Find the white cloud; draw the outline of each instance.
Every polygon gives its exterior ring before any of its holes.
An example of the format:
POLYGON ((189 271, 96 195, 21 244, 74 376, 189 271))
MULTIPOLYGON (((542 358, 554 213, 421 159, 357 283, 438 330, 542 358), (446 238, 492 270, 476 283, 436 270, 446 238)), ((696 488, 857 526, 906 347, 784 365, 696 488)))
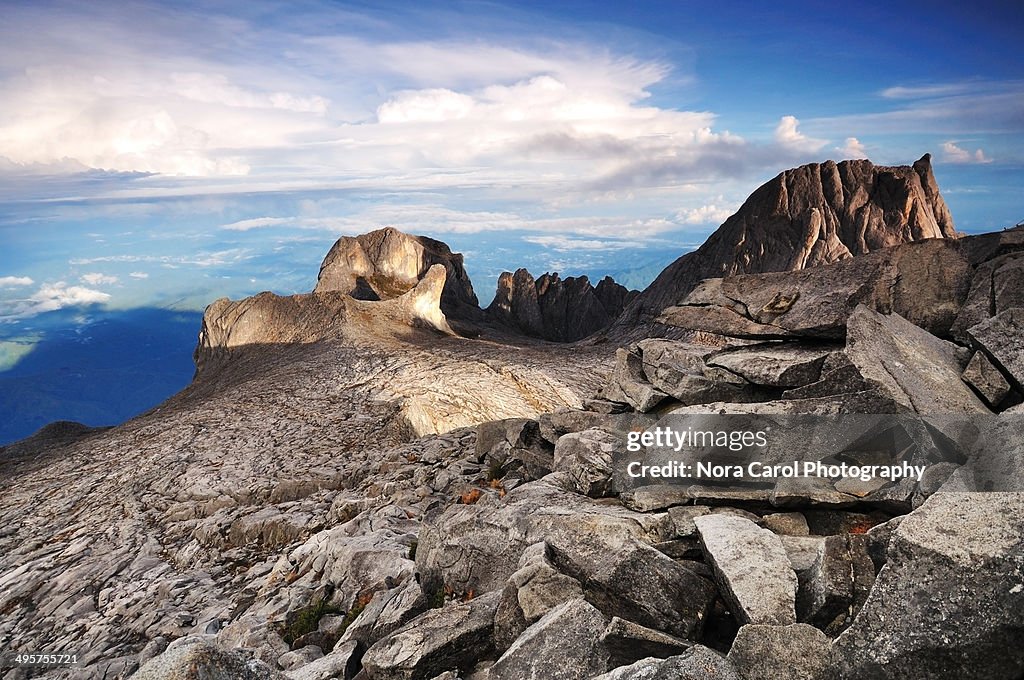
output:
POLYGON ((836 151, 840 154, 840 159, 863 159, 867 158, 867 152, 862 142, 855 137, 847 137, 843 147, 836 147, 836 151))
POLYGON ((987 158, 983 150, 979 148, 972 152, 959 146, 953 141, 946 141, 941 145, 944 153, 943 157, 946 162, 958 164, 977 163, 982 164, 991 162, 991 159, 987 158))
POLYGON ((295 222, 295 218, 288 217, 284 218, 274 217, 260 217, 254 218, 246 219, 222 225, 221 229, 232 231, 247 231, 256 229, 290 224, 295 222))
POLYGON ((91 285, 117 284, 119 280, 117 276, 102 274, 104 273, 85 273, 79 279, 84 283, 91 285))
POLYGON ((638 246, 636 242, 572 238, 562 235, 553 235, 551 236, 538 236, 524 237, 523 241, 534 244, 560 252, 591 251, 598 251, 615 250, 625 248, 634 248, 638 246))
POLYGON ((881 96, 888 99, 916 99, 959 94, 969 90, 971 85, 965 83, 946 83, 942 84, 915 86, 895 86, 887 88, 881 91, 881 96))
POLYGON ((680 223, 687 224, 710 224, 717 225, 723 222, 735 212, 734 208, 721 207, 715 204, 707 204, 696 208, 680 211, 677 215, 677 219, 680 223))
POLYGON ((974 80, 913 87, 896 86, 880 92, 884 110, 864 113, 838 115, 813 119, 814 129, 829 134, 884 135, 941 135, 947 138, 983 130, 987 133, 1006 133, 1019 134, 1024 116, 1024 80, 974 80))
POLYGON ((135 271, 137 272, 130 272, 129 277, 140 280, 149 278, 149 274, 145 272, 141 272, 135 271))
POLYGON ((790 114, 782 117, 775 129, 774 134, 775 141, 782 147, 801 153, 815 153, 827 144, 827 140, 810 138, 799 131, 799 120, 790 114))
POLYGON ((76 307, 104 303, 112 299, 109 294, 96 290, 79 286, 69 286, 63 280, 53 283, 43 283, 36 292, 26 299, 0 302, 0 318, 9 321, 29 317, 45 312, 54 311, 68 307, 76 307))
MULTIPOLYGON (((353 27, 311 35, 308 27, 330 19, 335 12, 316 5, 299 8, 305 19, 269 27, 239 17, 151 9, 165 27, 139 20, 138 10, 116 14, 85 6, 54 15, 50 31, 29 33, 31 11, 12 11, 0 33, 0 58, 12 66, 0 81, 6 116, 0 120, 0 153, 15 166, 64 163, 69 167, 217 177, 223 184, 203 184, 203 192, 262 191, 356 183, 374 188, 419 185, 471 187, 573 182, 579 192, 653 186, 744 168, 744 139, 717 127, 714 112, 677 110, 647 103, 652 88, 671 75, 673 88, 693 80, 656 59, 616 53, 614 46, 569 40, 520 39, 513 33, 459 39, 410 41, 392 37, 383 24, 366 33, 353 27), (223 32, 260 38, 227 44, 223 32), (67 34, 96 36, 86 43, 60 38, 67 34), (150 43, 161 45, 161 59, 152 60, 150 43)), ((196 191, 196 185, 148 178, 132 182, 126 197, 196 191)), ((272 224, 243 221, 224 228, 238 231, 272 224)), ((559 200, 564 194, 550 189, 545 200, 559 200)))
POLYGON ((0 288, 10 288, 28 286, 33 284, 35 282, 29 277, 5 276, 0 278, 0 288))
POLYGON ((241 261, 251 257, 248 250, 240 248, 231 248, 218 251, 206 251, 187 256, 151 255, 131 255, 125 254, 100 256, 88 258, 73 258, 68 261, 71 265, 80 266, 111 262, 124 263, 154 263, 170 267, 176 267, 180 265, 189 265, 201 267, 219 266, 241 261))

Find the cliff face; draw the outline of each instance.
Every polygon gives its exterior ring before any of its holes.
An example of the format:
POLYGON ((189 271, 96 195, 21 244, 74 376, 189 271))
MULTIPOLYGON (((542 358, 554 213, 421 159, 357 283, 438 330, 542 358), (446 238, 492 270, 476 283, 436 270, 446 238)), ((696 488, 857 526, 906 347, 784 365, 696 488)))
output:
POLYGON ((637 295, 637 291, 630 291, 606 276, 595 288, 586 276, 561 279, 557 273, 546 273, 535 280, 527 270, 519 269, 515 273, 505 272, 499 277, 496 295, 487 312, 491 317, 528 335, 558 342, 571 342, 586 337, 607 327, 623 310, 626 303, 637 295))
POLYGON ((392 227, 388 227, 354 237, 343 237, 334 244, 322 263, 314 292, 320 293, 338 291, 362 300, 383 300, 398 297, 415 287, 433 265, 440 264, 445 268, 444 288, 441 295, 441 308, 447 315, 462 316, 479 315, 478 302, 468 275, 464 269, 462 254, 452 252, 445 243, 422 236, 408 235, 392 227))
POLYGON ((952 217, 941 195, 932 171, 928 153, 911 166, 877 166, 866 160, 814 163, 785 171, 756 190, 735 213, 697 250, 684 255, 671 264, 628 306, 615 328, 620 335, 639 321, 648 321, 666 307, 679 301, 702 279, 739 274, 797 270, 834 262, 906 242, 932 238, 957 238, 952 217))

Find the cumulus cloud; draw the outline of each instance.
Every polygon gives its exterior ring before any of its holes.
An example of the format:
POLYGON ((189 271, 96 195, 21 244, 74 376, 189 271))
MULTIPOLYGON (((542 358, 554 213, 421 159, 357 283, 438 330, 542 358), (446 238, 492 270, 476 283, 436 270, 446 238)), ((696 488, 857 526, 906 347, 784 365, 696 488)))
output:
POLYGON ((104 273, 85 273, 79 279, 84 283, 91 285, 117 284, 119 280, 117 276, 102 274, 104 273))
POLYGON ((130 278, 141 280, 149 278, 149 274, 145 272, 134 271, 136 272, 130 272, 129 275, 130 278))
MULTIPOLYGON (((311 35, 308 26, 329 22, 334 14, 318 4, 296 9, 306 20, 258 26, 239 16, 160 11, 161 21, 176 29, 156 32, 133 11, 115 14, 85 5, 53 14, 54 30, 41 33, 18 29, 33 25, 29 9, 12 11, 0 36, 0 58, 13 66, 0 80, 6 115, 0 123, 0 154, 16 166, 47 165, 220 178, 220 183, 202 187, 212 193, 348 186, 373 189, 547 185, 570 180, 582 191, 630 190, 743 172, 752 165, 744 139, 717 126, 714 112, 681 110, 650 104, 651 89, 671 76, 674 87, 693 79, 657 59, 619 53, 609 45, 567 40, 520 40, 515 33, 436 40, 401 40, 371 21, 371 32, 345 28, 311 35), (58 39, 64 29, 102 37, 86 44, 58 39), (224 48, 223 31, 261 36, 224 48), (150 43, 161 44, 161 60, 149 59, 150 43)), ((147 178, 134 183, 121 198, 195 191, 197 185, 184 183, 172 186, 147 178)), ((243 220, 223 228, 241 231, 276 224, 243 220)), ((794 132, 785 143, 807 149, 813 141, 794 132)), ((552 189, 547 200, 559 200, 561 194, 552 189)))
POLYGON ((842 159, 862 159, 867 158, 867 152, 862 142, 855 137, 848 137, 842 147, 837 147, 836 149, 842 159))
POLYGON ((0 278, 0 288, 11 288, 29 286, 35 282, 29 277, 9 276, 5 276, 0 278))
POLYGON ((827 144, 827 140, 810 138, 799 131, 799 120, 790 114, 781 118, 774 131, 774 138, 777 143, 784 148, 803 153, 813 153, 818 151, 827 144))
POLYGON ((980 147, 973 152, 971 152, 959 146, 953 141, 947 141, 942 144, 943 157, 946 162, 958 164, 977 163, 982 164, 992 162, 980 147))
POLYGON ((677 215, 678 221, 683 224, 720 224, 730 217, 735 211, 735 209, 713 204, 707 204, 696 208, 680 211, 677 215))
POLYGON ((52 283, 43 283, 36 292, 26 299, 0 302, 0 319, 13 320, 34 316, 41 313, 53 311, 69 307, 80 307, 104 303, 110 300, 111 296, 104 292, 80 286, 69 286, 63 280, 52 283))

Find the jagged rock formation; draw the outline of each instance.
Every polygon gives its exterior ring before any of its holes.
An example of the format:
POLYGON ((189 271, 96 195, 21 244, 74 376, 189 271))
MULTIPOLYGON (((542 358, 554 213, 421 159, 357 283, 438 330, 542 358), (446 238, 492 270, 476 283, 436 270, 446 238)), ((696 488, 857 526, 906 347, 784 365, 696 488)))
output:
MULTIPOLYGON (((207 311, 193 385, 152 412, 105 432, 66 427, 19 445, 17 458, 0 459, 0 649, 81 650, 82 667, 48 671, 57 678, 217 678, 417 680, 728 678, 1019 678, 1024 672, 1021 575, 1024 570, 1024 444, 1021 420, 1021 293, 1014 263, 1024 248, 1024 228, 948 243, 906 244, 864 258, 766 278, 740 275, 707 282, 682 304, 705 313, 665 312, 685 339, 648 338, 624 348, 468 339, 447 332, 441 307, 447 271, 439 262, 399 296, 379 301, 356 300, 339 291, 216 303, 207 311), (758 458, 767 465, 806 460, 829 465, 921 464, 920 478, 830 474, 802 478, 743 475, 719 479, 630 478, 624 471, 631 456, 695 463, 701 450, 654 444, 632 452, 629 442, 688 421, 702 428, 725 416, 753 428, 766 413, 773 429, 758 458), (826 414, 813 426, 787 430, 787 414, 826 414), (819 319, 799 306, 817 300, 819 319), (943 278, 920 275, 939 263, 943 278)), ((16 668, 4 680, 28 677, 16 668)))
POLYGON ((842 260, 906 242, 932 238, 957 238, 952 217, 941 196, 931 168, 929 153, 910 166, 875 166, 868 160, 816 163, 787 170, 756 190, 735 213, 697 250, 684 255, 671 264, 629 306, 610 333, 616 337, 627 335, 638 323, 651 320, 666 307, 679 301, 703 279, 739 274, 798 270, 842 260))
POLYGON ((603 278, 595 288, 585 276, 561 279, 557 273, 545 273, 536 281, 526 269, 518 269, 515 273, 503 272, 499 278, 495 297, 487 311, 491 317, 528 335, 558 342, 570 342, 578 340, 604 329, 619 316, 625 307, 638 293, 616 283, 609 277, 603 278))
POLYGON ((459 253, 453 253, 445 243, 423 236, 411 236, 391 227, 381 229, 354 237, 343 237, 334 244, 322 263, 314 292, 320 293, 338 291, 362 300, 385 300, 403 295, 414 287, 435 264, 443 265, 445 272, 444 284, 440 305, 445 314, 456 316, 474 316, 479 314, 477 299, 459 253))

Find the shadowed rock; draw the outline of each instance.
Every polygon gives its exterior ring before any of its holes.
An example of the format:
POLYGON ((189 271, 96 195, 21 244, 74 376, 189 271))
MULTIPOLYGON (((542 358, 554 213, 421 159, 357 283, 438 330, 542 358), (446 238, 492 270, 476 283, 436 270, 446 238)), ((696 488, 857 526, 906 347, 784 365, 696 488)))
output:
POLYGON ((586 276, 562 278, 556 273, 546 273, 535 280, 526 269, 517 269, 515 273, 503 272, 499 277, 495 297, 487 311, 491 317, 528 335, 558 342, 571 342, 588 336, 607 327, 622 311, 626 303, 638 294, 616 283, 609 276, 602 279, 595 288, 586 276))
POLYGON ((882 313, 897 313, 925 330, 940 335, 947 335, 967 294, 971 276, 968 247, 962 241, 933 240, 909 244, 827 265, 799 271, 742 275, 704 281, 674 306, 667 307, 659 318, 660 322, 683 329, 704 331, 739 338, 766 339, 843 339, 847 321, 854 308, 861 305, 882 313))
POLYGON ((1020 616, 1024 603, 1021 575, 1024 564, 1024 493, 938 493, 902 521, 891 536, 887 560, 856 620, 834 643, 828 676, 847 680, 881 677, 947 678, 1017 678, 1024 672, 1024 624, 1020 616))

